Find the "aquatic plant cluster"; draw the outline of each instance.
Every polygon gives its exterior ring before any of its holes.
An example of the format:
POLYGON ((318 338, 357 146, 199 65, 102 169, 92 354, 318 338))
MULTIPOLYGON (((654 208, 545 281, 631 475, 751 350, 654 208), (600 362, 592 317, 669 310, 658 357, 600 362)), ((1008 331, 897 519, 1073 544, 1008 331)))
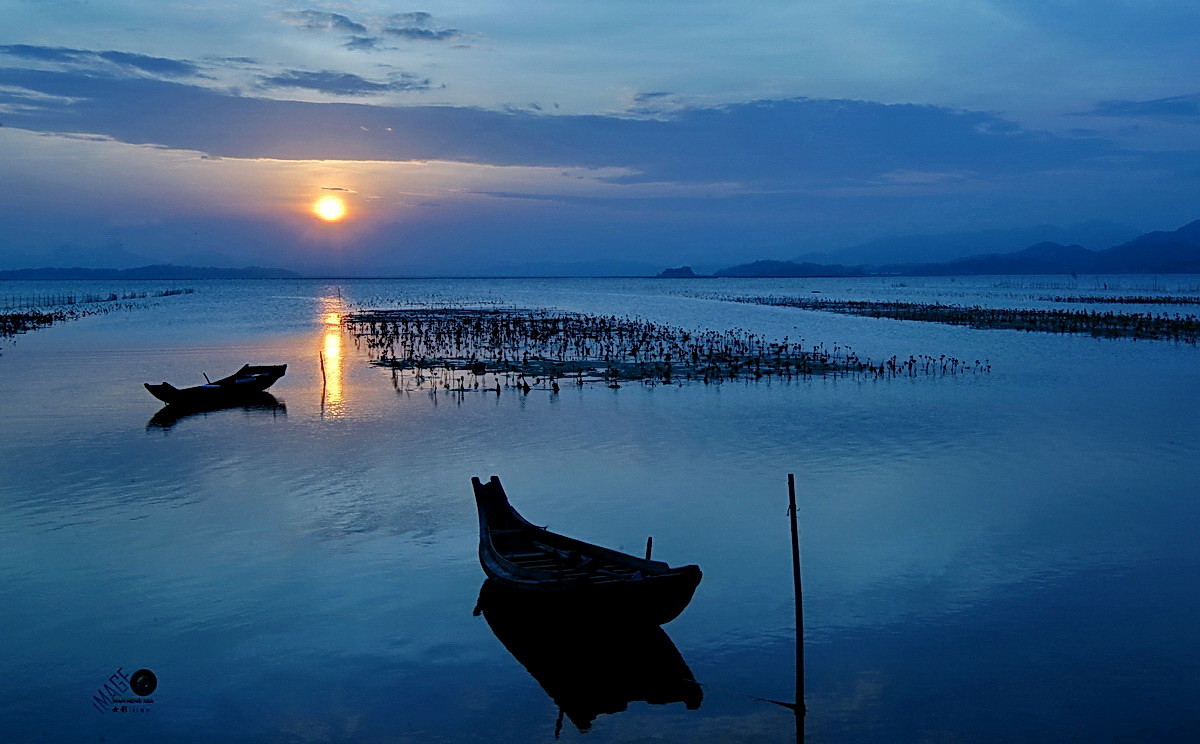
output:
POLYGON ((70 311, 57 310, 49 312, 32 311, 24 312, 0 313, 0 338, 10 337, 77 317, 70 311))
POLYGON ((969 363, 952 357, 913 356, 880 360, 863 359, 844 346, 805 345, 785 337, 780 343, 742 329, 723 331, 692 331, 637 319, 522 309, 428 307, 361 311, 346 315, 344 325, 369 348, 374 364, 410 374, 419 386, 427 381, 446 389, 499 391, 505 385, 527 392, 540 385, 557 392, 560 381, 581 385, 598 382, 617 388, 623 380, 651 384, 680 384, 685 381, 712 382, 854 376, 865 378, 928 375, 953 375, 991 370, 986 362, 969 363))
POLYGON ((138 308, 138 304, 129 302, 118 304, 99 304, 88 307, 61 307, 46 311, 33 310, 0 313, 0 339, 9 338, 58 323, 77 319, 88 316, 106 314, 117 310, 138 308))
MULTIPOLYGON (((20 299, 21 303, 37 303, 18 305, 26 309, 13 311, 10 306, 0 314, 0 339, 10 339, 18 335, 44 328, 54 324, 94 315, 101 315, 120 310, 130 310, 145 307, 148 303, 135 301, 149 296, 162 297, 194 293, 193 289, 171 289, 155 292, 149 295, 145 292, 126 293, 120 296, 115 293, 104 295, 41 295, 20 299), (51 308, 46 310, 28 309, 39 306, 51 308)), ((13 298, 9 298, 9 302, 18 302, 13 298)))
POLYGON ((1194 344, 1200 336, 1200 318, 1195 315, 1103 312, 1084 310, 1042 309, 1015 309, 890 301, 858 301, 817 298, 755 297, 727 298, 739 302, 788 307, 878 318, 931 322, 982 329, 1004 329, 1065 334, 1086 333, 1095 337, 1170 340, 1194 344))

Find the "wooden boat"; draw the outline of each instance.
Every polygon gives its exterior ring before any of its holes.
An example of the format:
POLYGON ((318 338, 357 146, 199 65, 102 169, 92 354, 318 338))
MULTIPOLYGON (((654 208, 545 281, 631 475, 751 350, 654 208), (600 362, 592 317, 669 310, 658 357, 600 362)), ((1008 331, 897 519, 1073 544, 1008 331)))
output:
POLYGON ((635 701, 657 705, 682 703, 690 711, 700 707, 704 694, 687 663, 664 629, 652 622, 613 623, 585 609, 549 611, 527 592, 507 588, 489 577, 481 588, 476 614, 482 614, 497 638, 548 694, 560 711, 559 728, 565 715, 581 732, 589 730, 598 715, 620 713, 635 701))
POLYGON ((553 605, 574 604, 615 618, 631 618, 663 624, 677 617, 689 603, 703 574, 695 564, 674 568, 663 562, 640 558, 563 536, 527 522, 510 504, 497 476, 492 476, 488 483, 471 478, 479 514, 480 534, 479 557, 485 573, 503 586, 529 594, 553 605))
POLYGON ((264 391, 285 374, 287 365, 253 366, 247 364, 230 376, 200 386, 178 389, 166 382, 156 385, 145 383, 146 389, 155 397, 167 404, 189 406, 218 405, 235 402, 264 391))

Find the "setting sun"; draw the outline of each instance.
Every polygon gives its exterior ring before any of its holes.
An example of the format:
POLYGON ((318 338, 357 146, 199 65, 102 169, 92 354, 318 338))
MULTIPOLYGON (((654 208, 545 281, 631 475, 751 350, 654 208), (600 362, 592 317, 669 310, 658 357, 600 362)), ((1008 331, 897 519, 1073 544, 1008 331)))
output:
POLYGON ((341 199, 331 196, 325 196, 320 199, 314 204, 313 211, 317 216, 323 220, 331 222, 340 220, 344 218, 346 214, 346 208, 345 204, 341 199))

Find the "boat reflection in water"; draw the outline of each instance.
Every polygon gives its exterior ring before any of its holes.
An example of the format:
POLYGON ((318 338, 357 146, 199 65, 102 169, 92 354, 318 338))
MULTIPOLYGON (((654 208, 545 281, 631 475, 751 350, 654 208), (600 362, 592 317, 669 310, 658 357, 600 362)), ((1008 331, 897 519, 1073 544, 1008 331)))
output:
POLYGON ((664 630, 654 621, 629 619, 620 622, 611 615, 596 615, 589 604, 576 603, 560 595, 541 595, 508 588, 490 578, 482 586, 475 614, 482 614, 497 638, 536 680, 560 709, 555 738, 560 732, 564 714, 581 732, 589 730, 596 716, 624 711, 631 702, 642 701, 653 704, 683 703, 688 710, 698 709, 704 693, 678 650, 664 630))
POLYGON ((166 405, 153 415, 146 425, 147 430, 169 430, 182 420, 194 417, 204 417, 214 413, 228 411, 241 411, 247 415, 270 415, 274 417, 286 417, 286 405, 274 396, 266 392, 246 394, 234 403, 217 403, 210 405, 195 405, 173 404, 166 405))

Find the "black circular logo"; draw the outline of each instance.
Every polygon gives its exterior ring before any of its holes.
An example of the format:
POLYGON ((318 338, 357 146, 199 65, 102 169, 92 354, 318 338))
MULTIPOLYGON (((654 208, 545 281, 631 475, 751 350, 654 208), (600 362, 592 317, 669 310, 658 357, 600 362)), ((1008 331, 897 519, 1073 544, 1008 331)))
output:
POLYGON ((143 697, 147 696, 153 693, 157 687, 157 677, 150 669, 138 669, 130 678, 129 684, 133 692, 137 695, 143 697))

